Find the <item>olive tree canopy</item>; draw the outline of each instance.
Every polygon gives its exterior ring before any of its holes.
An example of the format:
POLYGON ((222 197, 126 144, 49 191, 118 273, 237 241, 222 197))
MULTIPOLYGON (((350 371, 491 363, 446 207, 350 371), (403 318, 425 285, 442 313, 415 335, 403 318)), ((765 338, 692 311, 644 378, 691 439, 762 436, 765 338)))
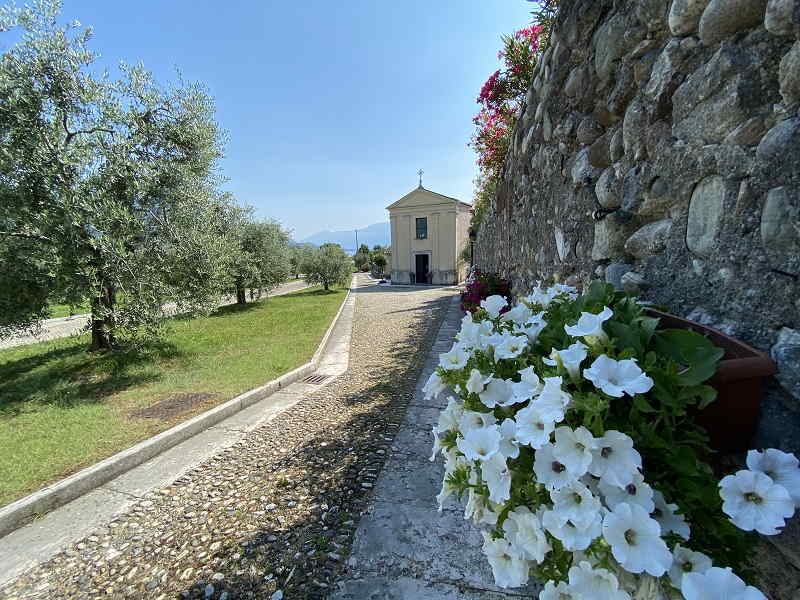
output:
POLYGON ((58 23, 60 1, 38 0, 24 7, 0 7, 0 31, 20 28, 22 39, 0 56, 0 337, 31 327, 48 315, 48 304, 55 301, 76 304, 89 300, 92 307, 92 347, 108 350, 120 342, 146 339, 156 334, 165 317, 162 307, 172 301, 183 311, 206 312, 216 305, 220 293, 230 288, 230 265, 239 248, 231 223, 238 209, 219 190, 217 167, 222 151, 222 135, 215 121, 213 100, 199 85, 182 83, 174 87, 161 88, 141 66, 122 66, 119 81, 93 75, 90 68, 96 56, 88 48, 92 29, 58 23))
POLYGON ((313 251, 303 270, 306 275, 305 280, 312 285, 322 285, 326 291, 333 285, 347 285, 352 275, 353 261, 342 249, 338 244, 328 243, 313 251))

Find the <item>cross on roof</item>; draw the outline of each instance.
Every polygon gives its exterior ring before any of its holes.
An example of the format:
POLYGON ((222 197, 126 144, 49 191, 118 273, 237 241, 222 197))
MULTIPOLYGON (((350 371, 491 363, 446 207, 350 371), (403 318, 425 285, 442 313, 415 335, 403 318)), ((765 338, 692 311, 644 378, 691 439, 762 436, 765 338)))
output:
POLYGON ((419 186, 421 189, 422 185, 422 179, 424 172, 422 169, 420 169, 417 174, 419 175, 419 186))

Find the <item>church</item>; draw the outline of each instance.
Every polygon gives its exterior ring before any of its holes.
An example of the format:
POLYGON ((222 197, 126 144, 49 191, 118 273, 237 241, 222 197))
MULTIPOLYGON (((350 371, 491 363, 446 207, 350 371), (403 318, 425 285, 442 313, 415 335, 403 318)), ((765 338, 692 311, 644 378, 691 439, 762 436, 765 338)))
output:
POLYGON ((390 215, 391 235, 391 280, 393 284, 434 284, 447 285, 460 283, 465 278, 467 267, 459 256, 469 242, 468 235, 471 216, 471 205, 456 199, 423 188, 420 173, 420 182, 418 187, 387 207, 390 215))

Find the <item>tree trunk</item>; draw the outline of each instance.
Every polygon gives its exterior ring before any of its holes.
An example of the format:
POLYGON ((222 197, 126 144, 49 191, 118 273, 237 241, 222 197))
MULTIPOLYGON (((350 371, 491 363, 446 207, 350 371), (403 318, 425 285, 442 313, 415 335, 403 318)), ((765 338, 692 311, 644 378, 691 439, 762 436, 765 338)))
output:
POLYGON ((329 284, 327 281, 323 283, 324 289, 326 291, 330 290, 329 289, 329 284))
POLYGON ((115 302, 115 289, 111 286, 103 286, 101 290, 100 294, 92 300, 92 310, 91 323, 92 339, 90 349, 93 351, 112 351, 115 345, 114 332, 115 323, 112 312, 115 302))
POLYGON ((246 296, 246 291, 242 283, 238 282, 236 284, 236 290, 237 304, 242 305, 247 303, 246 296))

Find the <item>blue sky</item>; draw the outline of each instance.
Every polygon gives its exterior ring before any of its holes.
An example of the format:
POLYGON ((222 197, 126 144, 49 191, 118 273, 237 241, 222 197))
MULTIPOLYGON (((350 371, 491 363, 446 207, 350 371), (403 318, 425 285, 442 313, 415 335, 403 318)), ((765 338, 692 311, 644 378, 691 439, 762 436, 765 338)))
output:
POLYGON ((203 81, 216 100, 219 122, 229 135, 222 172, 231 180, 227 186, 241 202, 255 206, 258 216, 277 218, 300 239, 320 230, 341 230, 361 227, 389 219, 384 207, 417 186, 417 169, 425 169, 424 184, 429 189, 470 201, 475 168, 473 151, 466 146, 477 107, 474 100, 487 76, 499 67, 500 36, 529 24, 532 4, 521 0, 347 0, 343 2, 242 0, 138 0, 134 3, 102 0, 64 0, 64 17, 94 26, 93 48, 102 55, 101 64, 113 67, 120 60, 143 63, 162 82, 176 79, 176 67, 187 80, 203 81))

